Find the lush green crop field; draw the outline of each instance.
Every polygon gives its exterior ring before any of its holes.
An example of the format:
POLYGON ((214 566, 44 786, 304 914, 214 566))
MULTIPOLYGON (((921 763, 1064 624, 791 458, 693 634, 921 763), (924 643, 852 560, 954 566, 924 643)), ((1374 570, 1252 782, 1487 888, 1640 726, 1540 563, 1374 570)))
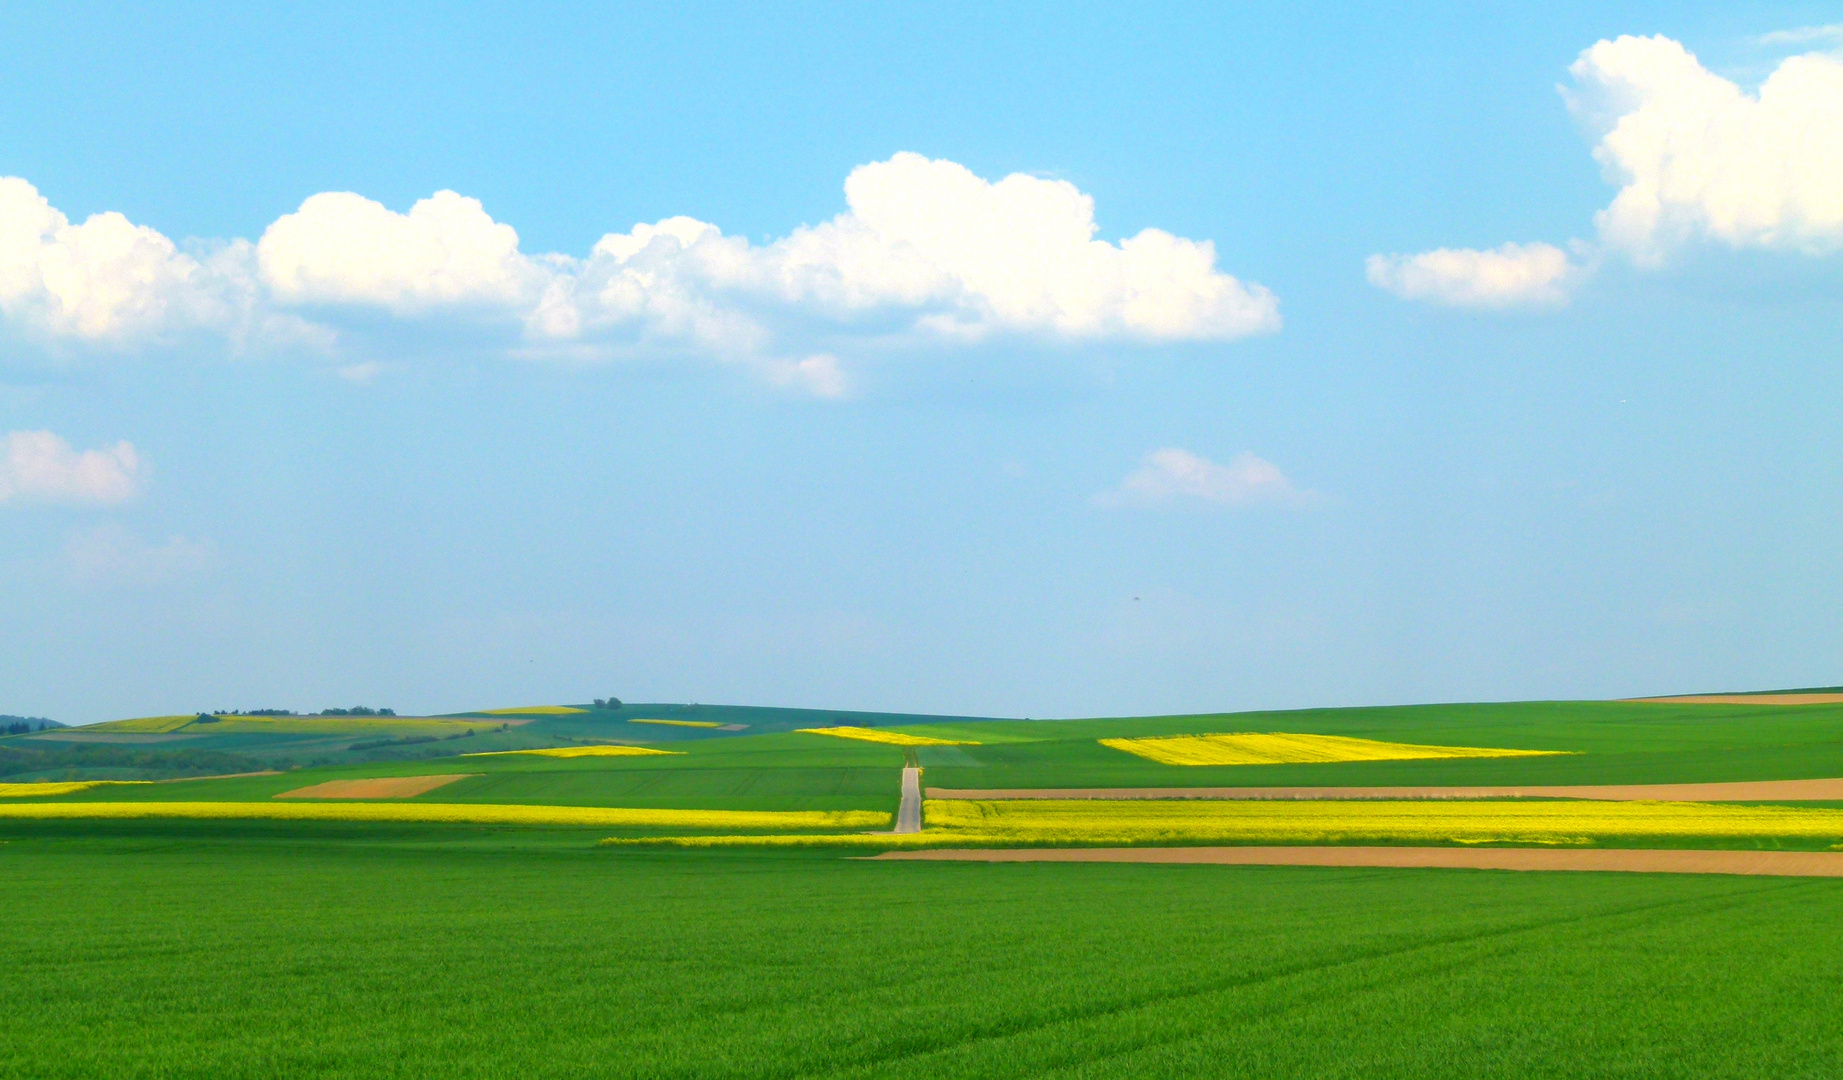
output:
POLYGON ((0 823, 0 871, 10 915, 0 926, 0 1078, 359 1077, 1349 1077, 1831 1077, 1843 1072, 1833 992, 1843 972, 1843 880, 1275 868, 865 863, 810 853, 596 851, 577 833, 448 828, 0 823))
POLYGON ((928 785, 949 788, 1648 783, 1843 777, 1843 705, 1779 706, 1680 705, 1609 702, 1566 702, 1420 706, 1068 721, 995 722, 983 725, 956 725, 953 730, 988 729, 1009 741, 978 747, 921 751, 928 785), (1201 767, 1163 765, 1097 744, 1098 738, 1241 731, 1331 734, 1408 743, 1573 751, 1568 756, 1201 767))

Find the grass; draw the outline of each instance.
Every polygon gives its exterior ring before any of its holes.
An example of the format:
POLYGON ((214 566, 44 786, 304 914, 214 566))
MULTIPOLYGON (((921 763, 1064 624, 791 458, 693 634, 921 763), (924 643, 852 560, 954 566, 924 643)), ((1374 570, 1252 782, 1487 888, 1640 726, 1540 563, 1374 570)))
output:
POLYGON ((118 824, 110 834, 0 823, 0 875, 31 907, 0 925, 0 1008, 9 1019, 0 1077, 453 1078, 1106 1077, 1830 1077, 1843 1073, 1843 1039, 1833 1022, 1834 987, 1843 977, 1843 882, 1711 877, 1274 868, 863 863, 808 853, 584 851, 570 833, 509 835, 484 828, 118 824))
POLYGON ((1651 783, 1843 777, 1843 706, 1689 705, 1611 702, 1526 703, 1418 706, 1064 721, 1012 721, 954 726, 954 731, 980 730, 985 746, 964 749, 971 764, 928 768, 928 786, 959 788, 1651 783), (1100 746, 1098 739, 1203 734, 1227 730, 1304 732, 1404 743, 1567 751, 1571 753, 1536 757, 1224 766, 1168 766, 1100 746))

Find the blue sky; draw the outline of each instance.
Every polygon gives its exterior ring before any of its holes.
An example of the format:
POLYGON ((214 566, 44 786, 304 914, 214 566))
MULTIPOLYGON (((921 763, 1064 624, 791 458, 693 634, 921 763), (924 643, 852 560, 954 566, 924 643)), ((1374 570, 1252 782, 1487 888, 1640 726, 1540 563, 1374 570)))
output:
POLYGON ((1293 5, 939 6, 902 16, 860 7, 686 6, 586 14, 566 6, 317 5, 310 13, 174 4, 152 13, 66 5, 11 5, 0 20, 0 358, 0 710, 79 722, 195 708, 374 704, 414 711, 620 697, 1041 716, 1692 691, 1839 682, 1843 260, 1843 5, 1421 5, 1380 14, 1293 5))

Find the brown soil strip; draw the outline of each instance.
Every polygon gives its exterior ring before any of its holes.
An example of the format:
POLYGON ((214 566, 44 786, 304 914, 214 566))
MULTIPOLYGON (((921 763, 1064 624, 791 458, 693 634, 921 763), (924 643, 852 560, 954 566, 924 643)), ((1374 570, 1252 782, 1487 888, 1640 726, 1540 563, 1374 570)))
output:
POLYGON ((1771 802, 1780 801, 1843 801, 1843 778, 1741 782, 1622 785, 1518 786, 1155 788, 1021 789, 926 789, 927 798, 973 800, 1057 799, 1130 800, 1142 799, 1299 800, 1545 798, 1615 801, 1771 802))
POLYGON ((453 774, 330 781, 277 794, 274 798, 332 798, 355 799, 406 798, 422 794, 456 781, 480 774, 453 774))
POLYGON ((1802 705, 1843 703, 1843 693, 1809 693, 1805 694, 1751 694, 1741 695, 1719 694, 1626 699, 1630 701, 1648 703, 1692 704, 1775 705, 1802 705))
POLYGON ((1527 871, 1600 871, 1723 874, 1811 877, 1843 877, 1843 852, 1673 850, 1363 847, 1188 847, 1180 848, 990 849, 943 849, 896 851, 871 857, 878 860, 928 860, 994 862, 1061 862, 1485 869, 1527 871))

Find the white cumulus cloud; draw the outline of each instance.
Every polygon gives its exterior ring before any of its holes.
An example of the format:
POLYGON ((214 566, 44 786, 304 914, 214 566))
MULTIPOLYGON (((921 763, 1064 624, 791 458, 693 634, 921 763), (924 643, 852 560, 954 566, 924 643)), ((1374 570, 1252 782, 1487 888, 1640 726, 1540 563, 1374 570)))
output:
MULTIPOLYGON (((1641 267, 1656 267, 1678 248, 1699 242, 1824 256, 1843 246, 1843 58, 1820 52, 1788 57, 1754 93, 1708 70, 1680 43, 1665 37, 1624 37, 1596 42, 1569 68, 1577 85, 1561 90, 1569 107, 1594 138, 1593 155, 1618 193, 1596 217, 1597 246, 1575 242, 1576 259, 1551 244, 1513 244, 1490 250, 1440 249, 1415 255, 1374 255, 1367 262, 1369 281, 1404 298, 1471 307, 1557 306, 1590 273, 1601 252, 1620 252, 1641 267)), ((1839 27, 1825 26, 1765 35, 1765 44, 1799 44, 1837 38, 1839 27)))
POLYGON ((101 449, 78 452, 63 439, 50 431, 20 431, 9 433, 0 444, 0 504, 14 500, 96 505, 118 504, 138 493, 146 465, 133 446, 126 441, 101 449))
POLYGON ((1118 486, 1093 497, 1094 504, 1107 509, 1146 508, 1187 504, 1200 504, 1233 507, 1264 503, 1301 503, 1306 497, 1277 466, 1247 451, 1237 455, 1224 465, 1179 448, 1171 447, 1149 453, 1140 468, 1129 474, 1118 486))
POLYGON ((379 203, 352 193, 321 193, 308 198, 297 211, 272 222, 256 246, 262 280, 277 301, 293 304, 351 304, 375 306, 400 314, 415 314, 443 305, 517 306, 541 295, 548 275, 520 252, 515 229, 492 220, 478 201, 446 190, 415 203, 407 214, 394 213, 379 203))
POLYGON ((524 253, 514 228, 492 218, 478 200, 442 190, 401 213, 353 192, 317 193, 271 224, 256 243, 238 240, 183 252, 159 232, 108 213, 74 226, 23 179, 0 179, 0 319, 51 339, 135 346, 183 331, 216 331, 239 345, 302 337, 329 351, 399 321, 410 334, 453 324, 508 355, 589 359, 629 355, 699 355, 743 363, 772 381, 835 397, 845 387, 843 355, 895 347, 951 348, 998 335, 1063 343, 1224 341, 1281 327, 1275 295, 1219 268, 1213 244, 1149 228, 1116 242, 1099 239, 1092 198, 1068 182, 1016 174, 991 182, 952 162, 903 153, 854 169, 845 182, 845 212, 760 246, 690 217, 675 217, 606 235, 584 256, 524 253))
POLYGON ((1476 308, 1552 307, 1566 302, 1570 285, 1580 274, 1565 251, 1547 243, 1507 244, 1493 250, 1441 249, 1413 255, 1372 255, 1367 262, 1368 281, 1405 299, 1476 308))
POLYGON ((1620 192, 1596 219, 1603 242, 1654 263, 1677 244, 1707 238, 1732 246, 1828 253, 1843 243, 1843 60, 1820 52, 1786 58, 1754 94, 1707 70, 1681 44, 1665 37, 1627 37, 1596 43, 1570 69, 1579 87, 1566 93, 1572 108, 1599 136, 1593 154, 1620 192))
POLYGON ((933 310, 921 323, 943 333, 977 335, 996 330, 1045 333, 1069 338, 1226 339, 1279 329, 1278 302, 1266 288, 1245 284, 1216 268, 1214 245, 1149 228, 1116 244, 1097 240, 1093 200, 1070 183, 1017 174, 990 183, 957 163, 904 153, 855 169, 845 182, 848 212, 820 226, 799 230, 762 253, 760 269, 780 296, 840 312, 899 306, 933 310))
POLYGON ((207 263, 179 251, 169 239, 151 228, 135 225, 119 213, 101 213, 74 225, 30 184, 18 178, 0 177, 0 316, 29 333, 48 338, 117 345, 203 324, 229 326, 235 319, 240 298, 249 288, 238 272, 236 251, 228 251, 207 263))

